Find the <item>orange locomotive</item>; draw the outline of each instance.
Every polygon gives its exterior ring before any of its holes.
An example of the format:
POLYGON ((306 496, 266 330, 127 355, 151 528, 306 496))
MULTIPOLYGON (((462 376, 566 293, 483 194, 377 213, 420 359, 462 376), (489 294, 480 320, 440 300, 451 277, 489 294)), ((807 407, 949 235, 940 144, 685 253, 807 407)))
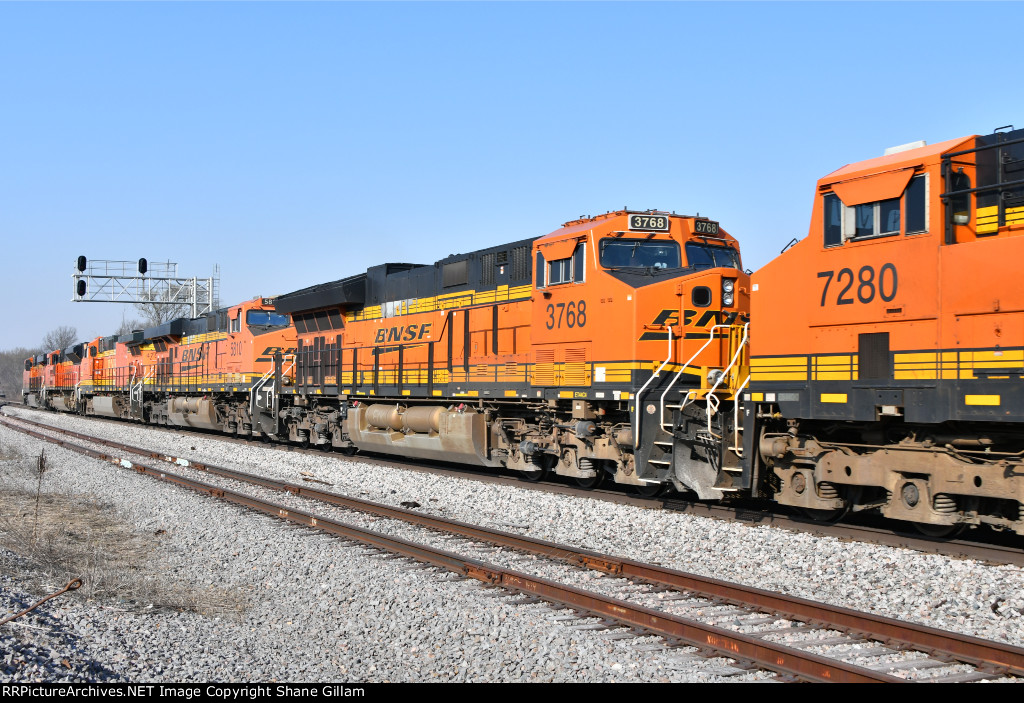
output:
POLYGON ((23 396, 27 404, 62 410, 164 424, 228 431, 249 432, 253 391, 273 368, 273 352, 294 347, 296 337, 288 317, 275 313, 268 301, 256 298, 194 320, 176 319, 161 326, 124 335, 100 338, 26 362, 23 396))
POLYGON ((670 484, 713 499, 734 488, 739 436, 732 393, 747 377, 745 350, 749 294, 748 277, 741 269, 737 242, 710 220, 652 211, 622 211, 572 221, 549 235, 449 257, 430 265, 384 264, 359 275, 277 297, 276 310, 293 316, 298 338, 296 353, 278 361, 277 405, 265 408, 263 431, 292 441, 509 468, 535 480, 550 470, 592 487, 607 477, 651 491, 670 484))
POLYGON ((85 344, 76 344, 64 349, 37 355, 25 361, 23 376, 23 403, 33 407, 50 407, 63 411, 75 410, 77 393, 79 388, 79 363, 84 352, 85 344))
POLYGON ((288 317, 275 313, 267 300, 257 298, 195 319, 176 319, 157 327, 121 336, 115 346, 112 366, 103 371, 103 385, 95 387, 86 412, 170 425, 185 426, 249 434, 253 391, 273 366, 272 352, 294 346, 295 336, 288 317))
POLYGON ((809 235, 755 274, 752 280, 752 378, 745 408, 746 473, 770 486, 777 502, 801 507, 816 517, 834 517, 847 510, 877 509, 887 517, 909 521, 928 534, 945 534, 963 526, 983 524, 1024 533, 1021 503, 1024 499, 1024 291, 1016 286, 1024 244, 1024 129, 952 140, 929 146, 915 144, 878 158, 847 166, 818 181, 809 235))

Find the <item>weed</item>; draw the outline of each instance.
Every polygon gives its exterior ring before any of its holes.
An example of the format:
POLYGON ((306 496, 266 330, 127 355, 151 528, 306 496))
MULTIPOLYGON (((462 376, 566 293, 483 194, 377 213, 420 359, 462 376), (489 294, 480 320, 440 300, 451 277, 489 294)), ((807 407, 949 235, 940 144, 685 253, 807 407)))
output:
POLYGON ((157 535, 139 532, 118 516, 111 505, 41 491, 43 469, 37 462, 37 490, 33 492, 0 486, 0 546, 18 556, 0 559, 6 569, 17 561, 42 590, 80 576, 85 583, 79 593, 89 598, 118 603, 124 607, 141 609, 151 607, 195 612, 206 615, 241 616, 245 609, 245 597, 237 590, 192 587, 166 577, 167 568, 158 556, 160 549, 157 535))

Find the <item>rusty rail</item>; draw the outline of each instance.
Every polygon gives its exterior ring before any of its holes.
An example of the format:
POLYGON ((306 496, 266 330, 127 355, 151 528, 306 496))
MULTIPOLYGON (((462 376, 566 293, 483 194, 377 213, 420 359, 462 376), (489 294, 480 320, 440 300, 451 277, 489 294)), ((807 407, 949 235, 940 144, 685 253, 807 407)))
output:
POLYGON ((101 452, 15 425, 6 419, 0 419, 0 424, 73 451, 249 508, 301 525, 311 527, 423 562, 487 584, 541 597, 555 604, 584 611, 688 645, 710 650, 732 659, 746 659, 766 669, 816 682, 905 682, 901 678, 802 651, 795 648, 690 620, 555 582, 375 532, 168 472, 101 452))
MULTIPOLYGON (((805 599, 650 564, 448 519, 268 478, 233 469, 211 465, 66 430, 58 430, 64 435, 263 487, 425 527, 559 560, 625 578, 632 578, 678 590, 689 591, 702 596, 774 613, 779 616, 857 633, 869 638, 906 647, 944 654, 971 665, 1005 671, 1018 676, 1024 675, 1024 649, 983 639, 837 606, 826 605, 805 599)), ((18 418, 20 422, 51 430, 48 425, 18 418)))

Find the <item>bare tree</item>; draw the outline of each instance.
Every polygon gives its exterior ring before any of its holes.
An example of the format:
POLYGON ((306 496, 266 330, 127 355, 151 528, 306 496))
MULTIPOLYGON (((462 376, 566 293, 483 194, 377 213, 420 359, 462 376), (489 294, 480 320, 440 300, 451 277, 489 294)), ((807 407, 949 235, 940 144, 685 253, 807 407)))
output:
POLYGON ((173 298, 167 291, 160 293, 150 293, 150 301, 135 304, 136 309, 142 317, 141 323, 133 329, 156 327, 176 318, 191 317, 191 307, 190 303, 172 302, 173 298))
POLYGON ((139 329, 143 329, 144 325, 142 322, 135 318, 128 319, 123 313, 121 324, 114 333, 119 336, 127 334, 139 329))
POLYGON ((46 353, 56 350, 62 350, 78 341, 78 336, 77 329, 72 326, 60 326, 46 334, 42 342, 42 346, 46 353))
POLYGON ((38 349, 15 348, 13 349, 0 351, 0 390, 6 391, 6 399, 11 400, 20 396, 20 392, 23 382, 23 373, 25 360, 39 353, 38 349))

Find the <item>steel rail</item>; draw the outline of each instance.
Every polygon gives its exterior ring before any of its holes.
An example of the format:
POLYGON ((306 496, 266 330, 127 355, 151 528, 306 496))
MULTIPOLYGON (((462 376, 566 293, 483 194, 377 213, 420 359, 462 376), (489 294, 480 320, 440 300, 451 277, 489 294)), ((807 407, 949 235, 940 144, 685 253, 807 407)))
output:
MULTIPOLYGON (((1024 649, 979 638, 842 607, 822 604, 806 599, 601 553, 378 503, 219 466, 194 461, 66 430, 55 430, 72 437, 232 479, 364 512, 535 554, 625 578, 631 578, 728 602, 771 612, 790 619, 822 624, 843 631, 852 631, 869 638, 929 652, 940 652, 972 665, 1003 670, 1024 677, 1024 649)), ((51 429, 47 424, 18 419, 22 422, 51 429)))
MULTIPOLYGON (((885 527, 844 520, 840 523, 819 522, 804 516, 769 511, 763 506, 748 505, 744 501, 705 503, 674 494, 656 498, 634 496, 617 490, 579 488, 555 482, 525 482, 520 478, 469 465, 461 465, 457 468, 423 460, 419 463, 399 456, 361 454, 355 458, 336 456, 339 461, 355 461, 422 473, 447 476, 489 484, 512 486, 524 490, 586 498, 622 505, 629 505, 651 510, 669 510, 719 520, 772 526, 793 531, 871 543, 958 558, 972 559, 994 564, 1024 566, 1024 555, 1016 535, 1017 544, 1006 543, 1008 535, 989 533, 990 542, 973 541, 969 538, 945 539, 925 536, 910 529, 900 529, 896 520, 885 527)), ((297 455, 325 456, 324 450, 284 443, 265 443, 260 448, 297 455)), ((195 430, 198 436, 226 443, 252 446, 251 440, 215 432, 195 430)), ((84 421, 123 426, 124 420, 94 416, 75 416, 84 421)), ((146 425, 147 429, 164 433, 180 433, 194 428, 146 425)), ((21 409, 46 415, 47 411, 18 405, 21 409)))
POLYGON ((386 535, 168 472, 101 452, 18 426, 2 417, 0 424, 9 428, 88 456, 143 474, 304 526, 311 527, 426 563, 487 584, 541 597, 558 605, 609 618, 615 622, 688 645, 711 650, 730 659, 745 659, 766 669, 816 682, 863 683, 877 682, 898 683, 905 679, 799 650, 795 648, 672 615, 573 587, 386 535))

